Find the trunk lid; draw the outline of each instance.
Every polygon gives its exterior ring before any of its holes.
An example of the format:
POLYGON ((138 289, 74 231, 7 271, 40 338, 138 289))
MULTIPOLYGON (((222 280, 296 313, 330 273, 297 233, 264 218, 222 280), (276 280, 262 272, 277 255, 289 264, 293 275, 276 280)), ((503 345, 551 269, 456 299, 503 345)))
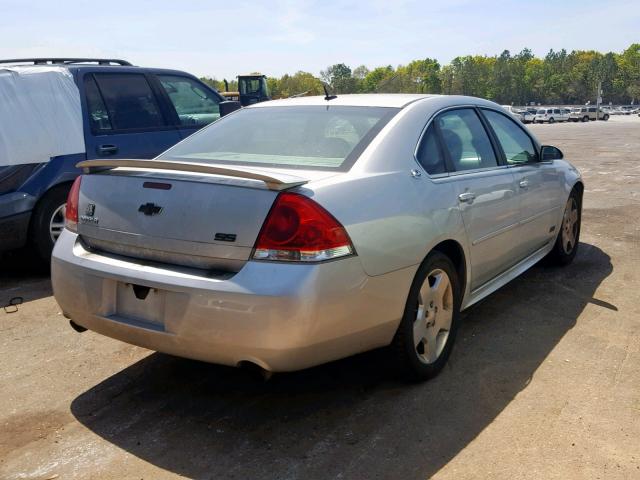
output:
MULTIPOLYGON (((213 167, 217 173, 206 173, 208 165, 202 166, 199 171, 190 164, 182 165, 178 162, 147 163, 154 161, 136 160, 127 166, 100 171, 83 177, 79 199, 78 234, 86 246, 95 251, 142 260, 225 272, 238 272, 249 258, 263 223, 279 191, 306 183, 307 179, 271 169, 231 169, 226 173, 233 176, 221 176, 219 166, 213 167)), ((80 162, 77 166, 93 171, 110 167, 111 161, 80 162)))

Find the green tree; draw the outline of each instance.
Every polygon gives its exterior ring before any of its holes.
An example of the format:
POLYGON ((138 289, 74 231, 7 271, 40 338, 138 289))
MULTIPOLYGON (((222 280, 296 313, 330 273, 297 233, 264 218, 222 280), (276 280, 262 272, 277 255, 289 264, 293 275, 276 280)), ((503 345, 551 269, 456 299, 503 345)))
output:
POLYGON ((310 73, 302 71, 298 71, 293 75, 286 74, 279 79, 271 78, 268 79, 268 85, 273 98, 284 98, 296 95, 319 95, 323 93, 322 81, 310 73))
MULTIPOLYGON (((624 103, 640 101, 640 43, 634 43, 621 53, 576 50, 569 53, 565 50, 550 50, 544 58, 537 58, 526 48, 514 55, 505 49, 500 55, 490 56, 471 55, 455 57, 448 65, 441 66, 435 59, 429 58, 415 60, 395 68, 390 65, 371 68, 361 65, 353 70, 344 63, 335 64, 322 71, 321 79, 307 72, 300 71, 292 75, 286 74, 279 78, 271 77, 267 80, 272 95, 277 98, 301 94, 323 94, 322 82, 327 83, 335 93, 373 92, 387 93, 432 93, 461 94, 487 98, 503 104, 523 105, 530 102, 546 104, 578 104, 595 101, 597 84, 601 81, 604 102, 624 103)), ((202 80, 220 91, 224 91, 224 83, 213 77, 203 77, 202 80)), ((237 81, 229 82, 229 90, 237 90, 237 81)))
POLYGON ((325 70, 321 72, 321 78, 330 85, 334 93, 343 93, 341 94, 354 93, 356 90, 356 82, 349 67, 343 63, 330 66, 325 70))
POLYGON ((637 102, 640 97, 640 43, 634 43, 619 56, 619 64, 620 76, 618 83, 624 90, 624 99, 637 102))
POLYGON ((366 92, 384 92, 384 89, 395 74, 393 66, 389 65, 385 67, 378 67, 370 71, 361 82, 361 91, 366 92))
POLYGON ((423 60, 415 60, 404 66, 399 66, 397 70, 397 74, 400 79, 401 91, 407 93, 440 93, 442 89, 441 80, 439 75, 440 71, 440 65, 436 59, 427 58, 423 60))

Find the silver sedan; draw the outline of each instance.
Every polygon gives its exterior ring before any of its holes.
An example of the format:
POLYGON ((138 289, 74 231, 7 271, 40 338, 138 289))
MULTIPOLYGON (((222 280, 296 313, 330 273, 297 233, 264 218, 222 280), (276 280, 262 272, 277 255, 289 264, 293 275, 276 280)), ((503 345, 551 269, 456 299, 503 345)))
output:
POLYGON ((116 339, 179 356, 234 366, 255 365, 267 372, 297 370, 384 346, 404 372, 417 380, 432 377, 444 366, 454 343, 460 313, 546 257, 564 265, 572 261, 578 249, 583 188, 580 174, 554 146, 544 146, 519 122, 494 103, 471 97, 397 94, 298 98, 262 103, 234 112, 181 142, 154 160, 93 160, 80 162, 85 172, 72 187, 66 209, 67 226, 55 246, 52 262, 52 279, 56 299, 76 330, 90 329, 116 339))

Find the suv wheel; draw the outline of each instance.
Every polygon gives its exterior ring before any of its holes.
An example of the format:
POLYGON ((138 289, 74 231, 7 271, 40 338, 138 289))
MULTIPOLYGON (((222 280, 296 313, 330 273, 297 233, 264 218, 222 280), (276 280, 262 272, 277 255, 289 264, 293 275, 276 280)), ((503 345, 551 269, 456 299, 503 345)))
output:
POLYGON ((589 118, 586 114, 582 119, 583 122, 588 122, 589 120, 589 118))
POLYGON ((608 121, 609 117, 608 113, 607 115, 606 113, 603 117, 604 122, 605 121, 608 121))
POLYGON ((550 124, 555 122, 555 120, 552 116, 550 119, 549 117, 549 122, 550 124))
POLYGON ((65 220, 65 209, 67 197, 70 188, 67 184, 53 188, 44 195, 38 204, 34 212, 31 225, 31 238, 38 254, 44 262, 49 262, 53 248, 55 242, 64 228, 65 220))

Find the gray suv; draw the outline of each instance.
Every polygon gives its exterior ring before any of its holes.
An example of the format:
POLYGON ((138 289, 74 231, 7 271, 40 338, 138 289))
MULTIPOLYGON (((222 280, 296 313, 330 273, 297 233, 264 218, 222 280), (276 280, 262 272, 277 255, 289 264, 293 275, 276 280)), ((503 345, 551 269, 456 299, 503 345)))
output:
POLYGON ((582 107, 573 108, 569 116, 569 120, 575 122, 581 121, 583 122, 587 122, 590 120, 602 120, 607 121, 609 118, 609 114, 598 108, 594 106, 586 106, 582 107), (597 113, 597 119, 596 116, 596 111, 597 113))

